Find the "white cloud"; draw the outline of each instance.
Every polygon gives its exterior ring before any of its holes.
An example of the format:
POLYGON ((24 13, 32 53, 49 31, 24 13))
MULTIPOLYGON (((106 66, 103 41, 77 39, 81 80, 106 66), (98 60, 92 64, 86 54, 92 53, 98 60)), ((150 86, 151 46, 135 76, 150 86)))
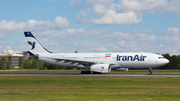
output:
POLYGON ((93 52, 91 51, 98 52, 107 51, 105 47, 103 47, 102 43, 87 42, 70 42, 67 44, 71 47, 74 47, 74 50, 71 50, 71 52, 77 50, 79 52, 93 52))
POLYGON ((172 34, 180 34, 180 28, 168 28, 170 29, 166 30, 172 34))
POLYGON ((49 46, 58 46, 59 44, 59 42, 54 42, 53 40, 51 41, 47 40, 49 39, 43 38, 43 39, 39 41, 42 43, 44 44, 42 45, 49 46))
POLYGON ((108 10, 102 17, 98 19, 95 19, 89 20, 95 24, 100 25, 105 24, 105 25, 120 24, 136 24, 142 21, 142 19, 141 14, 136 14, 133 12, 132 11, 124 13, 116 13, 116 12, 112 10, 108 10))
POLYGON ((174 49, 173 52, 174 53, 178 50, 176 49, 174 49))
POLYGON ((93 11, 95 14, 104 14, 106 11, 107 9, 108 8, 103 5, 99 4, 94 4, 93 7, 94 8, 93 11))
POLYGON ((104 47, 99 47, 97 48, 96 49, 96 50, 102 52, 106 52, 108 50, 104 47))
POLYGON ((3 33, 0 33, 0 39, 4 39, 5 37, 3 33))
POLYGON ((20 22, 20 23, 13 21, 7 22, 6 20, 2 20, 0 23, 0 32, 11 32, 15 33, 16 32, 20 32, 32 30, 33 31, 37 31, 52 30, 65 28, 69 27, 69 21, 65 18, 60 17, 62 16, 57 16, 55 20, 51 22, 52 21, 40 21, 32 20, 28 20, 28 22, 20 22))
POLYGON ((169 3, 167 7, 165 7, 165 10, 169 12, 173 12, 180 13, 180 0, 173 0, 169 1, 169 3))
MULTIPOLYGON (((67 29, 59 31, 58 30, 39 32, 35 33, 36 35, 43 36, 43 38, 42 39, 37 37, 40 41, 44 47, 53 52, 73 52, 76 50, 81 53, 84 52, 144 52, 165 53, 176 54, 180 54, 180 39, 179 41, 180 34, 167 34, 167 36, 159 36, 153 35, 151 30, 133 30, 138 33, 134 34, 119 32, 114 32, 110 30, 93 30, 89 31, 82 28, 79 29, 67 29)), ((5 43, 1 42, 1 46, 5 46, 4 47, 0 47, 1 51, 7 48, 8 43, 5 43)), ((22 51, 29 49, 23 45, 24 46, 14 48, 14 50, 17 50, 22 49, 22 51)), ((20 41, 23 42, 24 44, 24 41, 20 41)))
POLYGON ((162 13, 166 12, 171 13, 175 13, 179 14, 180 12, 180 1, 178 0, 119 0, 119 3, 114 3, 113 1, 115 0, 86 0, 86 3, 92 5, 92 8, 84 8, 78 16, 77 18, 77 22, 81 23, 92 22, 93 24, 100 25, 105 25, 124 24, 136 24, 141 22, 142 20, 142 14, 145 10, 146 11, 150 13, 158 12, 162 13))
POLYGON ((16 50, 23 52, 21 51, 27 51, 28 49, 28 45, 23 46, 25 45, 20 45, 16 47, 16 50))
POLYGON ((169 40, 167 41, 175 42, 176 40, 176 42, 180 41, 180 39, 179 41, 180 35, 173 35, 171 36, 167 36, 161 37, 165 40, 169 40))
POLYGON ((8 44, 6 47, 6 50, 12 50, 12 49, 8 44))
POLYGON ((125 9, 129 10, 138 11, 153 11, 160 8, 164 8, 167 7, 168 3, 168 0, 122 0, 122 5, 125 9))
POLYGON ((81 0, 73 0, 68 4, 71 6, 73 6, 81 4, 81 0))
POLYGON ((77 17, 77 22, 80 23, 84 23, 88 22, 88 18, 89 14, 84 11, 81 11, 81 15, 80 13, 77 17))
POLYGON ((86 0, 86 3, 91 4, 101 4, 106 5, 110 4, 115 0, 86 0))
POLYGON ((126 42, 123 40, 119 42, 120 47, 121 46, 124 46, 126 42))
POLYGON ((180 13, 180 1, 178 0, 120 0, 120 1, 122 4, 123 8, 127 10, 138 11, 147 11, 151 13, 154 13, 155 11, 164 12, 171 12, 180 13))
POLYGON ((82 28, 79 29, 69 29, 58 31, 45 31, 38 34, 40 34, 44 36, 46 36, 50 38, 69 38, 78 39, 85 38, 83 39, 92 38, 95 36, 99 36, 97 37, 102 38, 100 37, 107 34, 104 33, 109 33, 107 32, 113 33, 108 30, 96 30, 88 31, 82 28))
POLYGON ((134 30, 135 33, 152 33, 152 31, 150 30, 134 30))
POLYGON ((3 42, 0 43, 2 45, 6 45, 7 43, 3 41, 3 42))
POLYGON ((160 44, 162 45, 159 45, 159 47, 163 47, 165 45, 160 44))
POLYGON ((76 50, 80 50, 82 52, 105 52, 111 51, 109 52, 125 51, 129 51, 134 52, 132 51, 138 52, 140 51, 151 52, 154 50, 155 53, 157 50, 158 45, 154 45, 157 43, 158 43, 157 36, 143 33, 140 33, 132 35, 128 33, 114 32, 113 32, 110 30, 96 30, 88 31, 84 29, 80 28, 81 29, 69 29, 60 31, 56 31, 42 32, 41 34, 45 37, 49 37, 51 33, 51 37, 49 38, 56 38, 58 39, 57 43, 62 43, 60 44, 52 44, 51 41, 46 40, 48 39, 43 39, 40 41, 44 41, 46 46, 50 49, 53 48, 53 50, 56 50, 61 47, 62 44, 66 46, 66 47, 70 47, 72 48, 68 49, 68 52, 72 52, 76 50), (62 40, 66 40, 67 41, 62 41, 62 40), (49 46, 48 44, 49 42, 49 46))

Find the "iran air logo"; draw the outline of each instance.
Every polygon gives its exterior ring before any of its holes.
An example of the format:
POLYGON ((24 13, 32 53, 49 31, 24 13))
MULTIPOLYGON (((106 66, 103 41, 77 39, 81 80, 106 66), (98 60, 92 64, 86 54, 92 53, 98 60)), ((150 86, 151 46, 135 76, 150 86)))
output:
POLYGON ((101 71, 105 69, 103 68, 105 67, 101 66, 101 71))
POLYGON ((33 50, 35 47, 36 42, 33 42, 33 43, 29 41, 28 40, 28 44, 32 46, 31 50, 33 50))

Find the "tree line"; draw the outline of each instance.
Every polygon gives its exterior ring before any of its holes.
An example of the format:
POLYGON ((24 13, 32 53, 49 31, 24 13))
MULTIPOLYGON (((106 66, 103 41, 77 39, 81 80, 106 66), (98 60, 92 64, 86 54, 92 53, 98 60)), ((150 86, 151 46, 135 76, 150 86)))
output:
POLYGON ((31 59, 25 59, 24 63, 22 64, 22 68, 25 69, 29 70, 32 69, 45 70, 47 70, 50 69, 48 70, 53 69, 66 69, 63 67, 61 67, 53 65, 39 61, 35 59, 29 58, 31 59))
MULTIPOLYGON (((22 61, 22 57, 19 57, 18 60, 18 65, 16 65, 20 68, 18 69, 25 69, 29 70, 36 69, 40 70, 53 69, 64 69, 66 68, 57 66, 42 62, 32 58, 27 59, 23 60, 22 61)), ((0 57, 0 70, 3 70, 12 68, 13 62, 12 58, 11 56, 5 57, 7 56, 4 56, 0 57)))
MULTIPOLYGON (((66 68, 57 66, 42 62, 32 58, 27 59, 26 58, 23 62, 22 57, 19 57, 18 62, 19 69, 28 69, 26 70, 31 69, 45 70, 52 69, 72 69, 70 68, 66 68)), ((170 56, 169 54, 162 54, 164 57, 170 61, 169 63, 163 66, 156 68, 157 69, 180 69, 180 55, 174 55, 170 56)), ((10 56, 6 57, 0 57, 0 68, 1 70, 6 69, 10 69, 12 66, 12 57, 10 56)))
POLYGON ((12 66, 12 57, 10 56, 6 57, 1 57, 0 60, 0 67, 1 71, 3 69, 10 69, 12 66))

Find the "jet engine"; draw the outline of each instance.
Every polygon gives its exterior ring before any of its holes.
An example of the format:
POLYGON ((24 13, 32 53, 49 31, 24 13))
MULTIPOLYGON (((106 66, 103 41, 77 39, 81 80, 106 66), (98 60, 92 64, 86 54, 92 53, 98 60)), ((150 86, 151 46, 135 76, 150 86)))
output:
POLYGON ((109 64, 97 64, 90 66, 90 70, 92 71, 99 72, 105 72, 103 73, 107 72, 110 72, 111 70, 111 68, 109 64))

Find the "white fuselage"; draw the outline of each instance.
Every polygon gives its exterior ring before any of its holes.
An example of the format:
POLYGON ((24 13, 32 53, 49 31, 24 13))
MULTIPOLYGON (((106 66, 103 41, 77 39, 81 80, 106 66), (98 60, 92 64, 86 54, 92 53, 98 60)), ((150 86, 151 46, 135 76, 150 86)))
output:
POLYGON ((92 61, 98 64, 115 64, 113 65, 112 65, 112 69, 115 68, 119 67, 120 68, 153 68, 161 66, 167 64, 169 61, 162 56, 157 54, 147 53, 53 53, 51 54, 42 54, 40 55, 38 60, 51 64, 60 66, 65 67, 73 67, 86 68, 86 66, 85 65, 81 65, 74 63, 63 61, 64 60, 58 61, 54 59, 59 58, 63 58, 88 61, 92 61))

